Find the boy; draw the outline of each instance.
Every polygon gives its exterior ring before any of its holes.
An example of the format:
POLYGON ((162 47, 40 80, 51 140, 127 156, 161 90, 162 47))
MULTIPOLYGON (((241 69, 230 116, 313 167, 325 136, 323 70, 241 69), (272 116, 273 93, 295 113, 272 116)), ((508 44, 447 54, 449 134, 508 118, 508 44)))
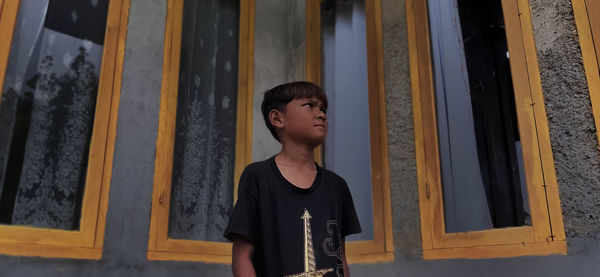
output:
POLYGON ((294 82, 275 87, 265 93, 261 108, 266 125, 272 134, 282 145, 282 151, 269 159, 248 165, 241 175, 237 202, 232 212, 229 224, 225 232, 225 237, 233 241, 232 269, 235 277, 256 276, 330 276, 349 276, 345 255, 344 236, 361 232, 360 226, 349 190, 345 181, 333 172, 322 168, 314 162, 314 148, 323 143, 327 134, 328 126, 326 118, 327 100, 325 93, 320 87, 308 82, 294 82))

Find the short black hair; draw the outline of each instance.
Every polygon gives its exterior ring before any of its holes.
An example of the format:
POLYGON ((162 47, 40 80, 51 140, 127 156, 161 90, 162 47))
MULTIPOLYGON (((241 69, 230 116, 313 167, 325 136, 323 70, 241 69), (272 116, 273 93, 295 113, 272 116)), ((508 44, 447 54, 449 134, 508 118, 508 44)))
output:
POLYGON ((270 123, 269 114, 272 110, 277 110, 281 112, 285 112, 285 108, 288 103, 295 99, 306 98, 310 98, 314 97, 321 101, 325 110, 327 109, 328 105, 327 97, 323 89, 317 85, 306 81, 297 81, 295 82, 287 83, 279 85, 265 92, 263 100, 261 104, 261 109, 265 123, 267 127, 276 140, 280 141, 276 131, 276 127, 270 123))

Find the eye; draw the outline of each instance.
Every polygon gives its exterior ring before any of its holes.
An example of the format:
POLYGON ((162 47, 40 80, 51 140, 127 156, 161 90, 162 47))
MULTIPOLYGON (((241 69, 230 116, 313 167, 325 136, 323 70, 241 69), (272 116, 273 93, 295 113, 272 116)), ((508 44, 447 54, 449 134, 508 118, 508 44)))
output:
POLYGON ((309 103, 311 102, 303 104, 303 106, 307 106, 311 108, 313 107, 313 103, 309 103))
POLYGON ((325 114, 327 114, 327 110, 323 108, 319 109, 325 114))

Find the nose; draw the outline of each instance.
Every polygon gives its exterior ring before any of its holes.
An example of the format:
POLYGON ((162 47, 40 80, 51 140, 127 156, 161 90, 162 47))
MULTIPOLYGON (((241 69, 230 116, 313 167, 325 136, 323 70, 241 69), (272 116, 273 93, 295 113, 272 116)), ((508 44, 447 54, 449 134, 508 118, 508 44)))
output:
POLYGON ((326 120, 326 114, 322 111, 320 110, 318 114, 317 119, 320 119, 324 121, 326 120))

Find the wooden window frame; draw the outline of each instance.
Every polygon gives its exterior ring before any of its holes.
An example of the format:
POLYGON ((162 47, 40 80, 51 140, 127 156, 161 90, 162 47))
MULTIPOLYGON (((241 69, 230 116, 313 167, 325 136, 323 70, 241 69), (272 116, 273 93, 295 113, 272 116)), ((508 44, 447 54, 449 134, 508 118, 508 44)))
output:
POLYGON ((599 70, 600 66, 600 21, 591 22, 590 18, 597 18, 600 14, 600 8, 589 5, 588 0, 572 0, 575 20, 577 27, 582 56, 588 84, 593 114, 594 114, 597 137, 600 144, 600 74, 599 70))
POLYGON ((530 14, 530 8, 527 0, 502 0, 508 47, 511 59, 510 66, 512 74, 519 129, 523 148, 523 157, 531 210, 532 226, 525 226, 453 233, 445 233, 441 177, 437 131, 424 133, 428 130, 437 130, 435 102, 430 45, 428 13, 426 0, 407 0, 406 4, 411 76, 416 154, 423 251, 423 259, 476 258, 509 257, 527 255, 566 254, 567 250, 558 190, 536 52, 530 14))
MULTIPOLYGON (((346 242, 346 254, 348 263, 360 263, 389 262, 394 260, 394 250, 392 228, 390 186, 387 135, 387 124, 383 66, 383 56, 381 14, 381 0, 365 0, 366 34, 367 52, 368 88, 369 121, 370 127, 371 178, 372 186, 374 240, 346 242)), ((321 26, 320 7, 323 0, 306 0, 307 5, 306 20, 306 79, 311 82, 320 85, 322 76, 321 69, 321 26)), ((317 161, 322 164, 322 151, 320 147, 315 150, 317 161)))
MULTIPOLYGON (((122 77, 123 62, 130 0, 111 0, 109 5, 105 39, 94 120, 85 185, 85 192, 83 196, 80 229, 74 231, 44 228, 40 228, 18 225, 0 225, 0 253, 19 256, 31 256, 61 258, 92 259, 99 260, 102 256, 105 225, 111 175, 118 110, 122 77)), ((0 33, 4 37, 0 42, 0 88, 2 88, 10 53, 11 44, 21 0, 0 0, 0 33)))
MULTIPOLYGON (((227 264, 231 263, 232 243, 177 239, 168 238, 168 232, 172 169, 174 148, 178 85, 183 17, 183 8, 184 0, 167 0, 167 11, 161 96, 155 166, 154 184, 147 260, 158 260, 198 261, 227 264)), ((234 202, 237 197, 238 182, 242 171, 252 158, 252 122, 253 100, 253 78, 254 28, 254 0, 240 0, 238 97, 236 131, 236 145, 234 175, 234 202)))

